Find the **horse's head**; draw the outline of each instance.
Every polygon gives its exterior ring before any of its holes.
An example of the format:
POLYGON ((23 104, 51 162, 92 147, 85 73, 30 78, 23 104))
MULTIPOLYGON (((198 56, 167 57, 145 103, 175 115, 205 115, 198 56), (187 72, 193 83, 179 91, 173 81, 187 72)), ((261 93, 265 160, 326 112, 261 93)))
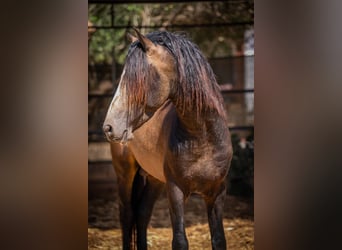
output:
POLYGON ((130 35, 132 43, 128 53, 120 81, 113 99, 109 107, 103 128, 108 140, 113 141, 126 141, 133 138, 133 132, 153 116, 154 112, 166 102, 172 93, 173 85, 176 75, 175 59, 171 53, 164 44, 170 41, 165 41, 165 37, 158 36, 159 33, 152 33, 145 36, 139 33, 136 29, 137 37, 130 35))

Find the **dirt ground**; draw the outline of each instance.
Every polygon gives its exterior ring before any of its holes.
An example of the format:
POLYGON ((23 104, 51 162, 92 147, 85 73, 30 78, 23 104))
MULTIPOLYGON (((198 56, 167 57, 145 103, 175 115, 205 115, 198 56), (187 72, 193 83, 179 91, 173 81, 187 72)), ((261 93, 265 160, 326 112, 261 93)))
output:
MULTIPOLYGON (((119 213, 116 192, 114 189, 114 197, 112 200, 98 199, 99 198, 89 200, 88 223, 88 249, 121 249, 121 234, 119 220, 119 213)), ((237 197, 228 195, 225 203, 224 226, 227 241, 228 249, 254 249, 254 224, 253 199, 237 197)), ((201 197, 194 195, 187 200, 185 208, 185 215, 186 231, 189 242, 189 249, 201 250, 204 249, 211 249, 210 240, 209 228, 207 223, 206 210, 204 203, 201 197)), ((166 196, 164 191, 155 205, 152 217, 148 231, 148 246, 150 250, 158 250, 171 249, 172 231, 170 225, 170 220, 166 196)))

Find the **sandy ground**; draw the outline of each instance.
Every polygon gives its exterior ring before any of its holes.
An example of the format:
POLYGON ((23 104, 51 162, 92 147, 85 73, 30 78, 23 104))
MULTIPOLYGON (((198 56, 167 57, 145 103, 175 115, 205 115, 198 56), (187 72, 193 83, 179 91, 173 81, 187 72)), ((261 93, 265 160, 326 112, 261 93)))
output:
MULTIPOLYGON (((119 221, 119 214, 117 198, 115 190, 113 200, 97 199, 93 199, 89 200, 88 233, 88 249, 121 249, 121 233, 119 221)), ((253 199, 237 197, 228 195, 225 203, 224 226, 228 249, 254 249, 254 224, 253 199)), ((186 231, 189 242, 189 249, 211 249, 210 240, 209 228, 207 223, 206 210, 203 200, 198 195, 193 195, 188 200, 185 207, 185 215, 186 231)), ((170 219, 168 209, 167 200, 164 192, 155 205, 152 217, 148 231, 148 243, 149 249, 154 250, 171 249, 172 231, 170 225, 170 219)))

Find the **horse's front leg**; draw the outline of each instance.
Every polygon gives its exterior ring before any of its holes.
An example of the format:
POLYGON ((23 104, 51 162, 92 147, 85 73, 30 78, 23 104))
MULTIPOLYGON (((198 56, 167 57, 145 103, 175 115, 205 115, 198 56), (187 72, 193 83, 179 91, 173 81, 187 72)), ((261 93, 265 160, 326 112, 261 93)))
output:
POLYGON ((223 214, 224 205, 226 194, 226 188, 224 184, 223 184, 220 191, 219 191, 217 196, 213 197, 206 197, 206 203, 207 207, 208 219, 210 229, 211 237, 212 249, 215 250, 223 250, 227 249, 226 245, 226 241, 224 231, 222 220, 223 214))
POLYGON ((172 225, 173 232, 172 249, 175 250, 188 250, 188 241, 186 237, 184 221, 184 204, 185 198, 184 194, 180 188, 174 183, 169 180, 166 185, 167 189, 167 193, 169 202, 169 207, 172 225))
POLYGON ((118 185, 120 201, 119 205, 121 230, 122 234, 122 249, 125 250, 130 250, 133 242, 132 241, 132 235, 134 223, 134 213, 131 201, 132 183, 131 178, 124 179, 120 177, 118 179, 118 185))
POLYGON ((154 205, 160 194, 164 186, 164 184, 156 179, 149 175, 144 177, 139 174, 139 177, 136 184, 135 189, 140 188, 142 192, 139 198, 138 204, 135 205, 135 209, 137 236, 137 250, 147 250, 147 229, 152 213, 154 205))
POLYGON ((131 199, 132 195, 133 183, 138 167, 135 162, 132 154, 127 148, 115 143, 111 143, 112 162, 117 178, 119 201, 120 220, 122 236, 122 250, 128 250, 132 249, 132 235, 134 223, 134 213, 131 199))

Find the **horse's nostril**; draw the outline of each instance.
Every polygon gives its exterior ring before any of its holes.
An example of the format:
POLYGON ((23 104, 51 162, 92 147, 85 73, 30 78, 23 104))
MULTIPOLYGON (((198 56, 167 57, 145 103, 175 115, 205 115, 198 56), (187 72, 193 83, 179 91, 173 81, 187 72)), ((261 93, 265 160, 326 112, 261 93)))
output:
POLYGON ((110 125, 106 125, 103 127, 103 131, 106 133, 111 132, 112 131, 112 127, 110 125))

